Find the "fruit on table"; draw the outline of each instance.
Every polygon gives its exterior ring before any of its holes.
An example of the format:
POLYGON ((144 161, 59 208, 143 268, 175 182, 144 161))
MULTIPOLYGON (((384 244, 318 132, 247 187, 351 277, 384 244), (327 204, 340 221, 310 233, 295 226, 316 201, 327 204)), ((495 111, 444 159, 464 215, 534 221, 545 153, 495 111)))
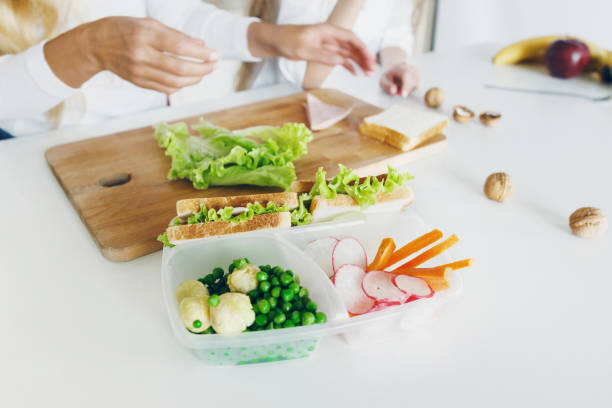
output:
POLYGON ((550 35, 523 40, 509 45, 498 52, 493 58, 493 62, 498 65, 514 64, 525 61, 544 61, 549 47, 555 42, 559 40, 576 40, 585 44, 589 52, 590 60, 583 72, 593 73, 597 76, 599 80, 605 83, 612 83, 612 52, 600 47, 594 43, 587 40, 573 37, 558 35, 550 35))
POLYGON ((465 106, 459 105, 454 106, 453 115, 454 120, 460 123, 464 123, 473 120, 475 116, 474 112, 465 106))
POLYGON ((502 115, 500 113, 491 111, 485 111, 480 114, 479 118, 482 124, 486 126, 493 126, 497 124, 501 119, 502 115))
POLYGON ((511 198, 514 192, 513 182, 511 176, 506 173, 500 172, 496 172, 487 177, 484 186, 484 193, 489 199, 500 202, 504 202, 511 198))
POLYGON ((211 325, 215 332, 221 334, 237 334, 242 332, 255 321, 255 314, 249 298, 250 297, 242 293, 231 292, 221 294, 218 298, 218 302, 216 306, 210 308, 210 317, 211 325))
POLYGON ((424 97, 425 104, 429 107, 436 108, 442 105, 444 101, 445 97, 444 91, 440 88, 434 87, 427 91, 424 97))
POLYGON ((584 43, 577 40, 570 39, 568 40, 558 40, 552 43, 548 48, 546 54, 546 64, 549 71, 552 76, 562 78, 570 78, 581 74, 586 67, 590 59, 589 49, 584 43))
POLYGON ((608 221, 604 213, 600 209, 593 207, 582 207, 573 212, 570 216, 569 221, 570 227, 573 233, 578 236, 584 238, 591 238, 600 236, 608 229, 608 221))

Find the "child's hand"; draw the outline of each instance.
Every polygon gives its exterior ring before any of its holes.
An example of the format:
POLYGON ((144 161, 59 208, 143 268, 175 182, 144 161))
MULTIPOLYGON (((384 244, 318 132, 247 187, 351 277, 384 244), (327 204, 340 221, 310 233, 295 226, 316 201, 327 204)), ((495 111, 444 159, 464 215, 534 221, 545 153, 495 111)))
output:
POLYGON ((409 65, 404 62, 402 62, 391 67, 384 72, 380 82, 381 88, 390 95, 401 95, 402 97, 406 97, 418 87, 420 80, 419 72, 416 67, 409 65))

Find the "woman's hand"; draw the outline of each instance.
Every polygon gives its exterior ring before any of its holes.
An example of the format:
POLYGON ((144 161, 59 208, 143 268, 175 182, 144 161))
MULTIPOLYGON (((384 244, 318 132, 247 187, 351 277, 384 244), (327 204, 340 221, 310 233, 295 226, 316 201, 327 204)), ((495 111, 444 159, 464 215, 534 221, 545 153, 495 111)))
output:
POLYGON ((193 38, 166 26, 156 20, 125 17, 109 17, 80 26, 61 35, 45 44, 45 56, 54 73, 63 81, 73 87, 78 87, 98 72, 107 70, 136 85, 164 93, 171 94, 184 87, 198 83, 206 75, 213 71, 219 58, 219 54, 205 46, 204 41, 193 38))
POLYGON ((416 67, 407 64, 407 63, 403 62, 390 67, 384 72, 380 82, 381 88, 390 95, 401 95, 402 97, 406 97, 418 87, 420 80, 419 72, 416 67))
POLYGON ((311 25, 277 25, 260 22, 251 24, 248 31, 249 43, 249 49, 254 56, 263 58, 278 56, 293 60, 303 60, 320 63, 331 66, 342 65, 352 73, 357 74, 352 62, 358 65, 367 74, 371 74, 376 68, 375 60, 363 42, 351 31, 326 23, 311 25))

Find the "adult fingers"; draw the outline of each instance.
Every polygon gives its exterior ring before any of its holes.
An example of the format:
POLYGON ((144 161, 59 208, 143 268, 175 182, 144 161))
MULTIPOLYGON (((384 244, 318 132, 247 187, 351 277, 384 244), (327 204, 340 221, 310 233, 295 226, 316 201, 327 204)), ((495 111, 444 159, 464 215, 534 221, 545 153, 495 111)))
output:
POLYGON ((176 91, 183 88, 200 82, 202 78, 201 76, 177 76, 153 67, 145 66, 138 69, 136 73, 136 76, 133 82, 140 86, 138 81, 155 83, 167 89, 176 91))
POLYGON ((357 74, 357 72, 355 68, 351 62, 349 61, 351 60, 346 59, 341 65, 354 75, 356 76, 357 74))
POLYGON ((400 92, 403 97, 407 97, 411 93, 418 87, 419 81, 419 77, 417 69, 405 69, 398 76, 401 82, 401 87, 400 92))
POLYGON ((396 95, 398 91, 397 85, 394 83, 393 79, 390 75, 386 74, 384 74, 380 81, 380 85, 383 90, 391 95, 396 95))
POLYGON ((150 65, 155 68, 179 76, 184 76, 201 77, 210 73, 216 68, 217 62, 195 62, 157 52, 157 55, 153 57, 150 65))
POLYGON ((374 58, 365 45, 352 31, 326 24, 325 26, 326 42, 336 43, 349 54, 350 58, 360 66, 364 72, 373 72, 375 66, 375 62, 374 58))
POLYGON ((169 53, 184 57, 188 57, 203 61, 207 61, 214 62, 220 59, 219 53, 205 46, 204 41, 191 37, 177 30, 171 28, 159 23, 156 28, 156 33, 152 46, 160 51, 169 53))

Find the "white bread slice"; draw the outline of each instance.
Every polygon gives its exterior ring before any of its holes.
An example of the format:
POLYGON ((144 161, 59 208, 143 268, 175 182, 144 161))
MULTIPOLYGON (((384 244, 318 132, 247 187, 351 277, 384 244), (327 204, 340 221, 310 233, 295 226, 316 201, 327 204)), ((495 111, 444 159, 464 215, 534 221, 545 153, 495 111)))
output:
POLYGON ((285 205, 290 210, 298 207, 298 200, 297 193, 293 192, 283 192, 281 193, 274 193, 256 194, 237 196, 198 198, 181 200, 177 201, 176 206, 178 216, 183 216, 200 211, 201 206, 204 205, 208 208, 220 209, 228 206, 237 207, 245 207, 249 203, 259 202, 261 205, 266 206, 268 202, 273 202, 279 206, 285 205))
POLYGON ((321 100, 309 92, 307 95, 305 107, 309 123, 310 129, 314 131, 322 130, 330 127, 342 120, 349 115, 352 109, 326 103, 321 100))
POLYGON ((359 128, 360 132, 365 135, 370 136, 404 151, 410 150, 420 144, 441 133, 443 129, 449 124, 449 118, 444 115, 426 110, 414 108, 404 105, 393 105, 381 113, 364 118, 359 128))
MULTIPOLYGON (((312 216, 312 222, 317 222, 328 221, 339 215, 350 212, 360 210, 359 204, 350 195, 340 194, 334 199, 326 199, 320 196, 313 197, 310 209, 312 216)), ((414 201, 414 194, 411 188, 407 186, 399 186, 390 194, 379 193, 376 198, 376 204, 362 212, 368 213, 389 212, 398 211, 403 209, 414 201)))
POLYGON ((166 231, 168 239, 171 243, 175 243, 186 240, 238 233, 272 228, 291 227, 291 216, 289 212, 281 212, 279 213, 274 213, 258 215, 254 216, 251 220, 244 221, 237 224, 233 224, 228 221, 218 221, 175 226, 168 227, 166 231))

